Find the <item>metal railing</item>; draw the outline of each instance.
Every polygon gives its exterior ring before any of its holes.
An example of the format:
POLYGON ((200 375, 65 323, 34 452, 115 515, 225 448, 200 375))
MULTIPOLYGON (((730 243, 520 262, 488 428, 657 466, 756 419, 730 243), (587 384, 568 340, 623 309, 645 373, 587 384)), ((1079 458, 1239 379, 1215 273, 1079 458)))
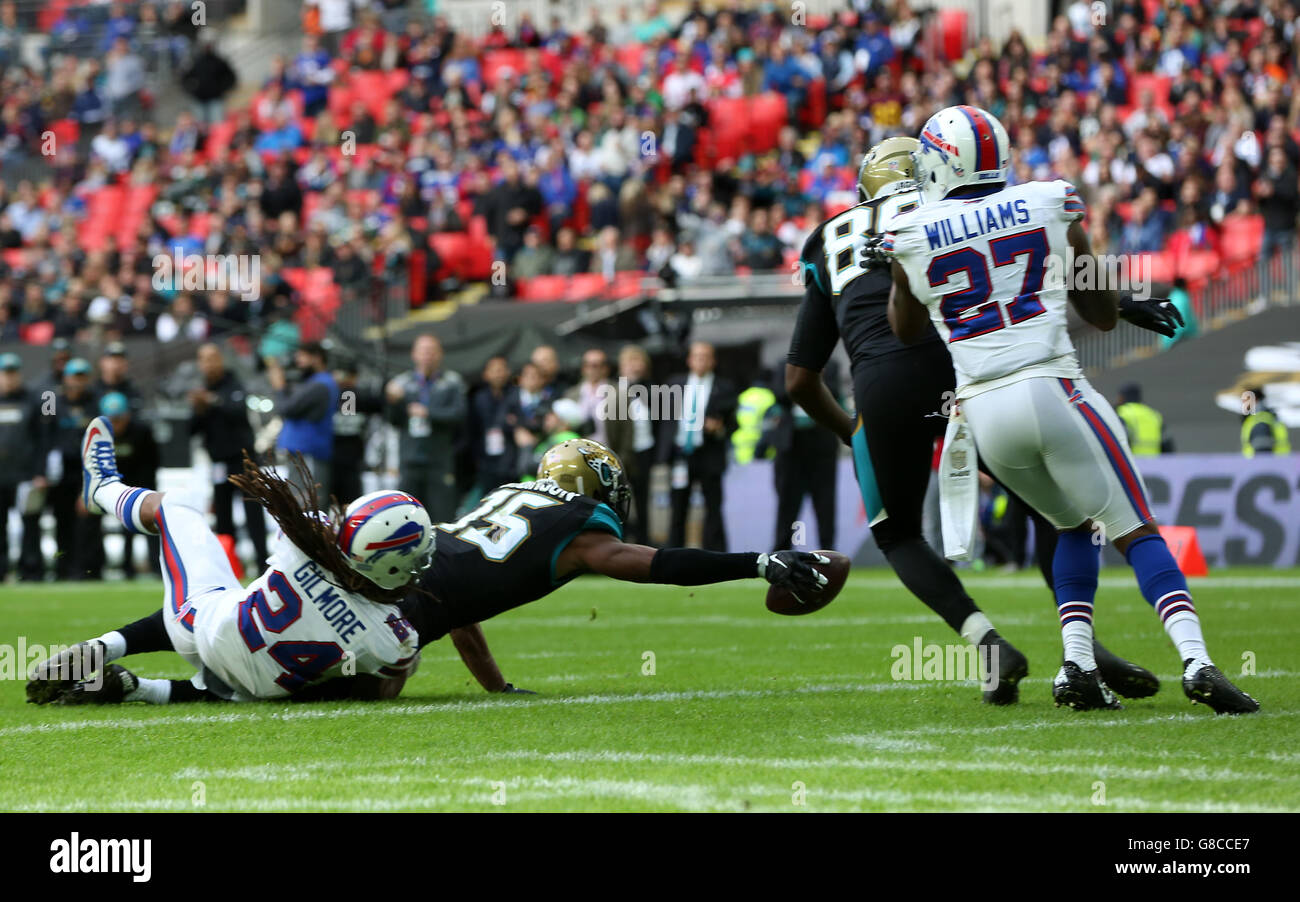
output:
MULTIPOLYGON (((1214 331, 1242 320, 1268 307, 1300 305, 1300 246, 1293 246, 1264 261, 1236 267, 1187 284, 1186 290, 1195 316, 1196 334, 1214 331)), ((1154 356, 1175 343, 1154 333, 1141 329, 1120 327, 1104 333, 1078 322, 1078 329, 1071 329, 1080 361, 1086 372, 1105 371, 1154 356)), ((1157 297, 1167 291, 1166 286, 1155 285, 1157 297)))

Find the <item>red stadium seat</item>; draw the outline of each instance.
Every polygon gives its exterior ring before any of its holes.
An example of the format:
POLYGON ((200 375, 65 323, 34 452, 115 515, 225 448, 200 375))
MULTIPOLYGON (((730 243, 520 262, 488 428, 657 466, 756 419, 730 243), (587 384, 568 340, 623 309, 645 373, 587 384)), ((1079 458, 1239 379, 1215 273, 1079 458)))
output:
POLYGON ((619 46, 615 51, 615 61, 631 75, 636 76, 640 74, 644 68, 645 45, 635 43, 619 46))
POLYGON ((213 124, 209 127, 207 139, 205 145, 205 156, 210 160, 214 158, 216 149, 222 147, 228 147, 231 143, 234 135, 237 130, 237 124, 232 120, 225 120, 213 124))
POLYGON ((1189 282, 1207 278, 1215 274, 1220 269, 1221 263, 1219 255, 1212 250, 1189 250, 1178 263, 1177 274, 1189 282))
POLYGON ((1169 76, 1147 73, 1134 73, 1130 78, 1130 101, 1136 107, 1140 107, 1142 95, 1148 90, 1152 92, 1156 105, 1167 117, 1171 117, 1173 113, 1173 107, 1169 99, 1172 80, 1169 76))
POLYGON ((440 279, 452 274, 461 279, 467 278, 467 267, 470 250, 470 239, 467 234, 459 232, 432 233, 429 238, 430 245, 437 253, 443 264, 439 274, 440 279))
POLYGON ((594 299, 603 296, 607 289, 607 284, 603 275, 599 273, 581 273, 573 275, 567 300, 573 301, 594 299))
POLYGON ((939 29, 942 51, 948 62, 955 62, 964 56, 966 45, 966 35, 968 20, 968 12, 963 9, 954 9, 950 8, 939 10, 939 29))
POLYGON ((1145 278, 1153 282, 1167 284, 1172 283, 1176 275, 1176 263, 1175 256, 1168 252, 1158 252, 1149 254, 1130 255, 1129 272, 1135 274, 1135 278, 1145 278))
POLYGON ((569 293, 569 277, 553 275, 547 275, 519 281, 516 286, 516 291, 519 299, 531 302, 552 302, 566 299, 569 293))
POLYGON ((62 153, 71 148, 75 148, 80 136, 80 123, 74 119, 63 119, 51 122, 48 128, 54 135, 56 143, 55 152, 62 153))
POLYGON ((0 257, 2 257, 5 263, 10 269, 17 270, 25 269, 26 265, 27 251, 22 248, 7 248, 0 252, 0 257))
POLYGON ((526 71, 526 57, 524 49, 504 48, 485 52, 483 56, 481 68, 485 88, 490 91, 494 89, 503 71, 509 69, 516 78, 526 71))
POLYGON ((1264 226, 1262 215, 1230 215, 1223 220, 1222 227, 1221 245, 1225 262, 1233 262, 1257 259, 1262 245, 1264 226))
POLYGON ((50 321, 39 321, 22 326, 19 331, 20 335, 20 341, 25 344, 41 346, 50 344, 54 336, 54 323, 50 321))

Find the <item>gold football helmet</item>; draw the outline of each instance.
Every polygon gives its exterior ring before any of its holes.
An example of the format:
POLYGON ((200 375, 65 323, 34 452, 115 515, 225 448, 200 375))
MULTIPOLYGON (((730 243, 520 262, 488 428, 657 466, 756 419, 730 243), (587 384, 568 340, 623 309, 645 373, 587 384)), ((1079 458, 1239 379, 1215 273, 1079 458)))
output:
POLYGON ((864 157, 859 174, 859 190, 863 200, 870 200, 880 196, 886 196, 916 186, 916 167, 914 154, 920 152, 921 146, 917 139, 903 136, 896 136, 885 139, 873 147, 864 157))
POLYGON ((540 461, 537 473, 538 479, 552 480, 563 489, 591 497, 610 506, 621 520, 626 520, 631 498, 630 487, 621 461, 613 451, 598 442, 579 438, 564 441, 549 449, 540 461))

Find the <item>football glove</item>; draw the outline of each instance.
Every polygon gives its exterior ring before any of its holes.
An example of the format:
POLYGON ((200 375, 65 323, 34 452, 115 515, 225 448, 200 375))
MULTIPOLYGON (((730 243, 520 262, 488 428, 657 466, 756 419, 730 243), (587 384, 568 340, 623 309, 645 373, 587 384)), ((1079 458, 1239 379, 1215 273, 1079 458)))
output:
POLYGON ((855 243, 855 255, 860 266, 864 269, 869 269, 889 266, 892 261, 892 257, 884 248, 884 235, 877 235, 865 234, 860 236, 855 243))
POLYGON ((827 578, 812 566, 814 563, 829 564, 830 558, 813 553, 787 550, 764 554, 758 556, 758 573, 772 585, 786 589, 797 596, 807 592, 820 592, 828 582, 827 578))
POLYGON ((1183 317, 1175 305, 1166 298, 1153 298, 1143 301, 1136 300, 1129 293, 1121 294, 1119 306, 1119 317, 1134 325, 1157 333, 1169 338, 1173 338, 1179 326, 1185 325, 1183 317))

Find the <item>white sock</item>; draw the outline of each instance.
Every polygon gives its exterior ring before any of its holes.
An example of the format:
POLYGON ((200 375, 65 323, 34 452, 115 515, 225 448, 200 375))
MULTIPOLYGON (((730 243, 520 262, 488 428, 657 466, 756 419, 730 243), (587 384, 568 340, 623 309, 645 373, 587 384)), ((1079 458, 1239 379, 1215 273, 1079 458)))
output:
POLYGON ((169 702, 171 689, 169 680, 160 679, 138 678, 138 684, 136 689, 125 696, 125 701, 141 701, 151 704, 165 704, 169 702))
POLYGON ((1213 663, 1208 654, 1198 617, 1194 612, 1181 612, 1170 615, 1164 622, 1165 630, 1178 650, 1180 660, 1189 662, 1185 670, 1185 676, 1191 676, 1203 666, 1213 663))
POLYGON ((125 639, 119 631, 111 631, 100 636, 97 640, 103 643, 105 647, 105 663, 110 662, 126 656, 127 651, 127 644, 125 639))
POLYGON ((157 529, 146 527, 141 518, 141 509, 143 501, 154 493, 153 490, 129 486, 119 481, 102 484, 94 494, 94 500, 101 508, 115 516, 129 531, 142 534, 157 534, 157 529))
POLYGON ((1058 605, 1058 615, 1061 621, 1062 638, 1064 647, 1064 660, 1074 663, 1085 671, 1091 671, 1097 668, 1093 648, 1093 604, 1077 600, 1058 605))
POLYGON ((1085 671, 1095 670, 1097 666, 1093 650, 1093 632, 1091 624, 1075 621, 1062 626, 1062 636, 1064 647, 1064 660, 1073 662, 1085 671))
POLYGON ((964 640, 971 645, 979 645, 981 640, 994 628, 988 617, 981 611, 976 611, 967 617, 961 626, 960 633, 964 640))

